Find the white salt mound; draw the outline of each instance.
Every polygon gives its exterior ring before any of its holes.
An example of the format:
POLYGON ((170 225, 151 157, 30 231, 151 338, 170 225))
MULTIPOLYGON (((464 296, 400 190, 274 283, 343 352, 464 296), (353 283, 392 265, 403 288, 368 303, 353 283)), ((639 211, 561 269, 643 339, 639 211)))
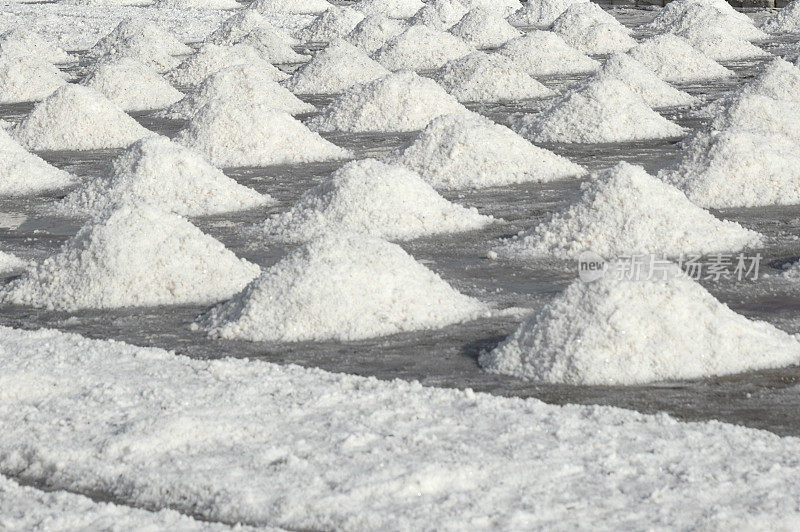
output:
POLYGON ((256 49, 250 46, 242 44, 230 46, 222 46, 210 43, 204 45, 196 52, 187 58, 175 68, 166 74, 167 80, 177 86, 193 87, 198 85, 208 76, 230 66, 247 65, 257 67, 262 71, 271 73, 273 80, 279 81, 290 77, 276 68, 262 58, 256 49))
POLYGON ((665 81, 679 83, 690 83, 730 77, 734 75, 732 71, 724 67, 691 46, 687 40, 672 34, 662 34, 650 38, 640 43, 629 51, 629 55, 644 65, 665 81))
POLYGON ((545 76, 588 73, 599 69, 599 63, 569 45, 559 36, 552 32, 534 30, 523 36, 513 39, 501 47, 497 52, 512 60, 531 76, 545 76))
POLYGON ((338 147, 311 131, 288 114, 263 104, 253 104, 228 100, 212 100, 197 112, 186 126, 174 136, 175 141, 202 154, 215 166, 226 167, 260 166, 312 162, 346 158, 350 155, 348 151, 338 147))
POLYGON ((422 24, 440 31, 446 31, 462 19, 469 11, 460 0, 434 0, 425 4, 409 21, 411 25, 422 24))
POLYGON ((555 94, 525 72, 515 63, 506 57, 498 54, 489 54, 482 52, 476 52, 467 56, 450 61, 434 73, 433 79, 448 92, 462 102, 494 102, 547 97, 555 94))
POLYGON ((588 283, 577 280, 539 311, 527 318, 514 333, 492 351, 481 355, 480 364, 490 372, 512 375, 533 381, 582 385, 630 385, 656 381, 701 378, 798 363, 800 356, 800 345, 795 338, 765 322, 752 321, 732 311, 674 265, 667 265, 667 277, 650 280, 619 280, 613 271, 623 266, 613 263, 602 280, 588 283))
POLYGON ((776 58, 764 67, 761 73, 737 89, 731 94, 713 102, 701 110, 702 116, 715 117, 734 101, 740 98, 751 95, 763 96, 777 100, 800 102, 800 69, 780 58, 776 58))
POLYGON ((708 254, 716 252, 730 252, 760 245, 763 241, 758 233, 748 230, 734 222, 720 220, 694 204, 679 190, 649 175, 643 168, 623 162, 614 167, 592 175, 591 180, 581 185, 582 195, 578 201, 561 212, 550 215, 547 221, 506 241, 494 251, 502 256, 518 259, 543 257, 576 258, 583 252, 590 251, 608 258, 640 254, 649 254, 677 257, 683 254, 708 254))
POLYGON ((96 59, 105 56, 120 56, 133 57, 148 66, 159 72, 163 72, 177 65, 179 61, 172 55, 183 55, 192 53, 192 49, 179 41, 174 37, 153 23, 142 19, 133 18, 122 21, 107 35, 101 39, 86 53, 87 57, 96 59))
POLYGON ((334 6, 318 16, 309 26, 300 31, 298 35, 303 41, 320 42, 328 42, 335 39, 343 37, 349 33, 364 19, 364 15, 354 9, 347 7, 338 7, 334 6))
POLYGON ((772 33, 786 33, 795 34, 800 33, 800 2, 792 1, 772 16, 764 21, 761 26, 762 30, 772 33))
POLYGON ((449 30, 452 34, 462 39, 468 44, 477 48, 491 48, 498 47, 515 37, 519 37, 522 33, 492 11, 482 8, 477 8, 470 11, 456 24, 449 30))
POLYGON ((315 111, 315 107, 300 100, 289 91, 273 80, 272 71, 265 71, 258 66, 239 65, 223 69, 209 76, 181 100, 156 115, 163 118, 188 120, 205 105, 211 101, 217 99, 265 105, 293 115, 315 111))
POLYGON ((609 77, 601 77, 592 80, 585 85, 569 92, 555 101, 550 107, 537 114, 524 116, 518 123, 519 132, 525 137, 537 142, 598 143, 623 142, 662 138, 679 137, 685 133, 684 129, 663 117, 654 111, 622 81, 609 77))
POLYGON ((373 237, 353 234, 327 234, 296 249, 277 264, 266 271, 233 299, 214 308, 198 322, 213 337, 259 341, 309 341, 330 340, 349 341, 416 330, 433 329, 479 317, 489 312, 485 305, 456 291, 437 275, 418 263, 399 246, 373 237))
POLYGON ((722 109, 718 113, 708 125, 709 129, 722 130, 736 128, 764 132, 773 135, 783 136, 800 143, 800 102, 777 100, 762 95, 741 95, 732 100, 729 105, 722 109))
POLYGON ((639 62, 626 54, 616 53, 608 57, 596 75, 613 77, 622 81, 650 107, 688 106, 696 102, 696 98, 683 91, 676 89, 658 77, 650 70, 639 62))
POLYGON ((308 60, 308 56, 295 52, 292 46, 298 44, 297 40, 274 27, 262 15, 252 10, 243 10, 226 20, 222 25, 209 36, 206 42, 222 45, 246 44, 257 50, 263 60, 272 63, 296 63, 308 60))
POLYGON ((537 1, 529 1, 507 18, 513 24, 524 26, 531 26, 540 29, 545 29, 550 27, 555 21, 567 8, 576 3, 590 1, 588 0, 541 0, 537 1))
POLYGON ((543 182, 583 175, 587 172, 580 166, 571 162, 565 158, 533 145, 509 129, 478 115, 446 115, 435 119, 414 139, 387 156, 386 161, 392 164, 405 166, 418 173, 435 188, 444 189, 478 188, 500 186, 531 181, 543 182))
POLYGON ((180 9, 237 9, 243 6, 234 0, 156 0, 153 6, 157 8, 180 9))
POLYGON ((577 2, 569 6, 552 24, 551 30, 560 36, 570 45, 578 50, 587 54, 607 54, 620 51, 627 51, 636 45, 636 41, 632 39, 630 35, 631 31, 593 2, 577 2))
POLYGON ((255 0, 249 8, 265 14, 275 14, 279 13, 290 14, 319 14, 334 6, 326 0, 255 0))
POLYGON ((736 61, 770 56, 772 55, 757 46, 743 39, 728 35, 720 30, 709 30, 702 28, 692 27, 675 34, 688 40, 693 47, 715 61, 736 61))
POLYGON ((347 41, 354 45, 371 54, 383 46, 387 41, 405 31, 407 25, 402 21, 388 18, 384 15, 374 15, 365 18, 345 37, 347 41))
POLYGON ((164 108, 180 100, 184 96, 155 72, 137 60, 131 57, 122 57, 104 60, 97 63, 81 82, 81 85, 97 90, 126 111, 140 111, 164 108))
POLYGON ((238 258, 218 241, 203 233, 184 218, 157 209, 145 203, 122 204, 106 211, 96 219, 88 223, 55 254, 36 266, 29 268, 23 276, 6 286, 0 294, 4 302, 70 311, 86 308, 109 308, 179 304, 207 304, 227 298, 236 293, 260 273, 258 266, 238 258))
POLYGON ((519 0, 461 0, 469 10, 480 8, 487 9, 501 17, 504 18, 508 17, 519 9, 521 4, 519 0))
POLYGON ((767 38, 767 34, 755 27, 753 22, 747 15, 738 12, 724 0, 676 0, 666 5, 649 25, 643 28, 658 32, 680 33, 689 29, 695 29, 702 32, 722 33, 731 37, 747 40, 757 40, 767 38))
POLYGON ((374 59, 392 71, 405 70, 430 70, 439 68, 446 62, 472 53, 476 50, 457 37, 449 33, 435 30, 423 25, 414 25, 391 39, 373 54, 374 59))
POLYGON ((398 72, 364 84, 354 86, 343 93, 317 116, 309 122, 309 128, 318 131, 368 132, 413 131, 422 129, 433 119, 444 114, 470 114, 468 110, 432 80, 418 76, 412 72, 398 72))
POLYGON ((353 6, 366 16, 378 15, 382 14, 388 17, 398 19, 403 19, 413 17, 425 4, 420 0, 360 0, 353 6))
POLYGON ((350 162, 332 174, 327 180, 304 193, 289 211, 271 216, 262 227, 267 234, 282 241, 303 242, 326 233, 355 232, 392 240, 402 240, 443 233, 451 233, 480 229, 494 221, 493 217, 480 215, 474 208, 466 208, 448 201, 441 196, 416 173, 404 167, 390 165, 371 159, 350 162))
POLYGON ((9 136, 5 130, 0 127, 0 195, 6 196, 29 195, 44 191, 62 189, 75 183, 76 178, 70 174, 52 166, 39 157, 27 151, 9 136))
POLYGON ((42 37, 33 31, 21 28, 16 28, 0 34, 0 54, 7 57, 23 57, 37 59, 50 63, 58 64, 71 62, 74 58, 68 54, 62 49, 42 37))
POLYGON ((27 267, 27 262, 9 253, 0 251, 0 274, 5 274, 27 267))
POLYGON ((0 55, 0 104, 6 104, 37 101, 41 100, 66 83, 65 77, 58 68, 47 62, 32 56, 32 58, 12 55, 0 55))
POLYGON ((344 40, 338 39, 333 41, 324 49, 317 53, 311 61, 299 68, 285 84, 288 89, 299 94, 333 94, 341 92, 357 84, 368 82, 388 75, 389 71, 381 65, 373 60, 362 51, 344 40))
POLYGON ((125 147, 137 140, 151 133, 123 111, 120 107, 93 89, 78 85, 68 84, 60 88, 34 107, 32 111, 13 128, 13 137, 28 150, 90 150, 125 147))
POLYGON ((100 212, 112 204, 126 202, 133 204, 147 202, 160 209, 184 216, 201 216, 248 209, 272 203, 272 198, 241 185, 211 165, 199 155, 160 136, 149 136, 135 143, 113 161, 103 176, 90 180, 71 193, 58 204, 58 210, 71 215, 81 215, 100 212))

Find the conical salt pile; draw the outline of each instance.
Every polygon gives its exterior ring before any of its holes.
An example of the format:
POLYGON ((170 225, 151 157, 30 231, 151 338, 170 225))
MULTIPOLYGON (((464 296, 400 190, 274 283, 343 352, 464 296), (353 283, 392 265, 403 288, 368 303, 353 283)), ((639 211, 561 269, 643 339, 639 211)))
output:
POLYGON ((72 62, 74 59, 62 49, 53 44, 34 32, 23 28, 16 28, 0 34, 0 55, 8 57, 24 57, 38 59, 45 62, 57 64, 72 62))
POLYGON ((17 56, 0 55, 0 104, 38 101, 46 97, 58 88, 66 84, 65 76, 53 65, 40 59, 17 56))
POLYGON ((450 324, 471 320, 487 313, 487 306, 474 299, 460 294, 437 275, 418 263, 399 246, 369 236, 350 234, 327 234, 300 247, 269 269, 231 300, 216 307, 200 319, 199 324, 214 337, 256 341, 355 340, 417 330, 440 328, 450 324))
POLYGON ((571 5, 554 21, 551 29, 565 40, 569 45, 586 54, 604 54, 627 51, 636 45, 636 41, 630 36, 631 30, 627 28, 596 4, 592 2, 579 2, 571 5))
POLYGON ((746 14, 738 12, 725 0, 676 0, 667 4, 659 13, 652 22, 645 26, 644 29, 659 32, 679 33, 691 28, 695 28, 701 31, 720 33, 733 37, 746 40, 758 40, 767 38, 767 34, 757 28, 752 21, 746 14))
POLYGON ((145 203, 118 205, 87 224, 54 255, 30 269, 20 278, 7 285, 0 294, 4 302, 70 311, 87 308, 109 308, 182 304, 207 304, 230 297, 248 284, 261 271, 257 266, 237 257, 220 243, 177 215, 164 212, 145 203))
POLYGON ((425 4, 420 0, 360 0, 353 6, 367 16, 383 14, 391 18, 402 19, 413 17, 425 4))
POLYGON ((8 135, 4 129, 0 127, 0 195, 6 196, 25 195, 35 194, 39 192, 62 189, 75 183, 77 179, 68 173, 52 166, 37 156, 28 152, 8 135))
POLYGON ((482 8, 477 8, 470 11, 449 30, 452 34, 462 39, 468 44, 477 48, 491 48, 498 47, 512 39, 521 36, 522 33, 492 11, 482 8))
POLYGON ((165 108, 183 98, 183 94, 174 88, 155 72, 137 60, 131 57, 121 57, 114 59, 109 59, 98 62, 81 82, 82 85, 96 90, 121 107, 124 111, 141 111, 165 108))
POLYGON ((678 90, 662 80, 646 67, 627 54, 615 53, 610 56, 603 64, 597 76, 609 76, 621 80, 650 107, 660 107, 683 106, 691 105, 697 101, 694 97, 685 92, 678 90))
POLYGON ((675 34, 686 39, 696 49, 715 61, 736 61, 772 57, 771 54, 746 40, 726 34, 721 30, 693 26, 675 34))
POLYGON ((451 34, 434 30, 423 25, 415 25, 390 40, 373 55, 374 59, 390 70, 396 71, 403 70, 426 70, 437 69, 450 60, 465 56, 476 50, 457 37, 451 34))
POLYGON ((192 49, 185 45, 153 23, 142 19, 133 18, 122 21, 107 35, 98 41, 91 49, 87 51, 86 56, 95 59, 105 56, 115 57, 119 56, 132 57, 159 72, 163 72, 177 65, 179 61, 173 55, 184 55, 192 53, 192 49))
POLYGON ((308 26, 299 32, 300 39, 306 42, 328 42, 335 39, 343 37, 349 33, 364 19, 364 15, 358 11, 349 7, 340 7, 334 6, 320 15, 308 26))
POLYGON ((538 1, 530 1, 526 3, 518 10, 508 17, 508 21, 514 24, 522 26, 531 26, 540 29, 548 29, 562 13, 574 3, 585 2, 590 0, 540 0, 538 1))
POLYGON ((284 85, 296 94, 333 94, 341 92, 357 84, 368 82, 388 75, 389 71, 381 65, 373 60, 362 51, 346 41, 339 39, 333 41, 324 49, 317 53, 311 61, 299 68, 284 85))
POLYGON ((449 29, 462 19, 469 11, 460 0, 432 0, 419 10, 409 21, 411 25, 422 24, 428 26, 436 30, 445 31, 449 29))
POLYGON ((532 181, 548 181, 583 175, 585 170, 567 159, 535 146, 507 128, 478 115, 446 115, 433 120, 417 137, 388 156, 386 162, 405 166, 418 173, 436 189, 480 188, 532 181))
POLYGON ((147 202, 158 208, 184 216, 208 215, 253 208, 271 203, 273 199, 241 185, 204 160, 201 156, 160 136, 150 136, 135 143, 112 162, 105 175, 88 181, 61 201, 58 206, 60 211, 73 215, 98 213, 112 204, 126 202, 132 203, 147 202))
POLYGON ((710 80, 731 77, 734 73, 692 47, 687 40, 672 34, 663 34, 645 40, 629 51, 629 55, 644 65, 665 81, 680 83, 700 82, 710 80))
POLYGON ((742 95, 733 99, 724 109, 720 110, 707 127, 714 130, 723 130, 735 128, 764 132, 771 136, 783 136, 800 143, 800 102, 777 100, 762 95, 742 95))
POLYGON ((299 43, 298 41, 284 32, 274 27, 266 18, 255 11, 249 10, 242 10, 229 18, 207 38, 205 42, 221 45, 247 44, 257 50, 264 61, 271 63, 294 63, 307 61, 310 57, 298 53, 291 47, 299 43))
POLYGON ((586 73, 596 71, 599 67, 599 63, 569 45, 560 37, 553 32, 543 31, 532 31, 523 36, 513 39, 501 47, 497 52, 512 60, 531 76, 547 76, 586 73))
POLYGON ((345 38, 347 41, 363 50, 367 53, 371 54, 383 46, 387 41, 400 34, 407 29, 407 25, 403 21, 389 18, 384 15, 375 15, 364 18, 345 38))
POLYGON ((249 8, 261 13, 268 14, 318 14, 323 12, 332 7, 334 5, 325 0, 255 0, 249 8))
POLYGON ((602 279, 588 283, 577 279, 560 295, 525 320, 516 331, 494 350, 481 355, 480 364, 488 371, 516 376, 533 381, 582 385, 627 385, 667 380, 694 379, 794 364, 800 360, 800 344, 797 339, 765 322, 752 321, 734 312, 672 264, 662 264, 652 279, 627 280, 624 276, 627 263, 611 263, 602 279))
POLYGON ((783 33, 796 34, 800 33, 800 2, 792 1, 772 16, 764 21, 761 26, 762 30, 772 33, 783 33))
POLYGON ((195 53, 187 58, 175 68, 167 73, 165 77, 173 84, 177 86, 192 87, 199 85, 206 77, 221 70, 232 66, 247 65, 257 67, 264 72, 269 72, 275 81, 280 81, 289 77, 288 75, 279 70, 263 59, 253 47, 243 44, 239 44, 231 46, 222 46, 214 44, 206 44, 195 53))

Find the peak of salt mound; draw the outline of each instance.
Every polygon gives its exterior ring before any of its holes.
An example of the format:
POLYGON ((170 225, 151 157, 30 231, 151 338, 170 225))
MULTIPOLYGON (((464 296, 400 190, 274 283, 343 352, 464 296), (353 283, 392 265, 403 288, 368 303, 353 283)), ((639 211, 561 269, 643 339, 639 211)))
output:
POLYGON ((734 76, 732 71, 724 67, 693 47, 687 40, 678 36, 667 33, 652 37, 640 43, 629 51, 629 55, 651 70, 663 80, 678 83, 692 83, 734 76))
POLYGON ((44 98, 66 83, 65 77, 58 68, 47 62, 35 57, 25 57, 13 55, 0 55, 0 103, 5 104, 38 101, 44 98))
POLYGON ((452 95, 462 102, 494 102, 547 97, 555 94, 525 72, 515 63, 506 57, 498 54, 487 54, 483 52, 476 52, 467 56, 450 61, 433 74, 433 79, 452 95))
POLYGON ((104 56, 130 56, 135 58, 159 72, 163 72, 175 66, 179 62, 171 55, 182 55, 191 53, 192 49, 179 41, 174 37, 153 23, 139 18, 129 18, 121 22, 107 35, 101 39, 86 53, 87 57, 96 58, 104 56))
POLYGON ((737 128, 763 132, 773 135, 784 136, 800 143, 800 102, 796 101, 775 100, 766 96, 756 95, 742 95, 731 100, 729 104, 719 111, 708 125, 709 129, 718 130, 737 128))
POLYGON ((73 57, 68 54, 62 49, 42 37, 33 31, 21 28, 16 28, 0 34, 0 53, 4 56, 10 57, 14 56, 19 57, 36 58, 49 63, 61 64, 73 61, 73 57))
POLYGON ((319 42, 328 42, 335 39, 343 37, 349 33, 364 19, 364 15, 355 9, 348 7, 342 7, 334 6, 320 15, 308 26, 299 32, 298 36, 304 41, 319 42))
POLYGON ((679 190, 649 175, 643 168, 623 162, 614 167, 592 175, 591 180, 581 186, 582 195, 579 200, 561 212, 550 215, 547 221, 504 242, 495 250, 502 256, 519 259, 555 256, 561 258, 575 258, 585 251, 591 251, 607 258, 643 254, 676 257, 682 254, 701 254, 735 251, 762 244, 761 236, 733 222, 720 220, 694 204, 679 190))
POLYGON ((149 136, 135 143, 112 161, 105 175, 88 181, 71 193, 58 204, 58 210, 71 215, 81 215, 100 212, 114 204, 126 202, 133 204, 145 202, 163 210, 185 216, 201 216, 248 209, 272 203, 272 198, 241 185, 211 165, 199 155, 160 136, 149 136))
POLYGON ((478 115, 446 115, 435 119, 414 139, 387 156, 386 161, 390 163, 405 166, 418 173, 436 189, 483 188, 532 181, 548 181, 583 175, 585 170, 567 159, 535 146, 509 129, 478 115))
POLYGON ((90 150, 125 147, 137 140, 151 133, 123 111, 120 107, 92 88, 67 83, 34 107, 32 111, 13 128, 13 137, 28 150, 90 150))
POLYGON ((213 337, 259 341, 305 341, 331 340, 350 341, 416 330, 433 329, 477 318, 488 313, 487 307, 479 301, 459 293, 437 275, 417 262, 399 246, 373 237, 354 234, 327 234, 296 249, 254 281, 233 299, 214 308, 199 319, 199 325, 213 337))
POLYGON ((221 10, 230 9, 238 9, 243 6, 234 0, 156 0, 153 6, 157 8, 180 9, 217 9, 221 10))
POLYGON ((472 53, 476 50, 459 38, 449 33, 438 31, 423 25, 416 25, 410 27, 400 34, 392 38, 373 54, 374 59, 392 71, 407 70, 430 70, 439 68, 446 62, 472 53))
POLYGON ((239 65, 223 69, 209 76, 181 100, 156 115, 163 118, 188 120, 198 111, 209 102, 216 99, 244 102, 252 104, 261 104, 293 115, 315 111, 315 107, 300 100, 289 91, 273 80, 271 71, 262 71, 258 66, 239 65))
POLYGON ((540 29, 544 29, 549 28, 562 13, 569 7, 575 3, 590 1, 588 0, 541 0, 537 1, 530 1, 525 4, 518 10, 508 17, 509 22, 522 26, 531 26, 540 29))
POLYGON ((280 81, 288 78, 289 76, 276 68, 261 57, 257 50, 250 46, 243 44, 238 44, 230 46, 223 46, 210 43, 204 45, 196 52, 166 74, 167 80, 178 86, 193 87, 198 85, 208 76, 228 67, 242 65, 248 65, 256 67, 265 72, 269 72, 275 81, 280 81))
POLYGON ((400 34, 407 29, 407 25, 403 21, 389 18, 384 15, 373 15, 365 18, 345 37, 347 41, 368 53, 371 54, 380 48, 390 39, 400 34))
POLYGON ((411 131, 423 129, 431 120, 444 114, 470 114, 468 110, 432 80, 418 76, 412 72, 398 72, 370 82, 352 87, 343 93, 317 116, 309 122, 309 128, 318 131, 368 132, 411 131))
POLYGON ((800 102, 800 69, 780 58, 776 58, 767 65, 762 72, 729 95, 710 104, 702 110, 702 115, 712 117, 716 116, 737 99, 751 95, 763 96, 777 100, 800 102))
POLYGON ((679 137, 685 133, 684 129, 663 117, 654 111, 622 81, 609 77, 599 77, 559 98, 548 108, 537 114, 524 116, 518 123, 520 134, 536 142, 597 143, 624 142, 664 138, 679 137))
POLYGON ((425 5, 421 0, 360 0, 353 6, 367 16, 382 14, 388 17, 398 19, 404 19, 412 17, 425 5))
POLYGON ((155 72, 131 56, 100 60, 81 82, 82 85, 96 90, 118 105, 125 111, 140 111, 164 108, 180 100, 184 95, 174 88, 155 72))
POLYGON ((23 276, 6 286, 0 294, 4 302, 70 311, 87 308, 110 308, 180 304, 208 304, 230 297, 246 286, 260 271, 259 267, 237 257, 220 242, 205 234, 185 219, 143 203, 116 205, 88 223, 55 254, 36 266, 29 268, 23 276))
POLYGON ((446 31, 458 22, 469 11, 460 0, 434 0, 425 4, 410 20, 411 25, 420 24, 425 25, 440 31, 446 31))
POLYGON ((650 107, 663 107, 692 105, 697 99, 685 92, 676 89, 662 80, 646 67, 636 60, 626 54, 616 53, 609 56, 596 76, 609 76, 621 80, 650 107))
POLYGON ((772 16, 766 19, 761 25, 762 30, 772 33, 786 33, 795 34, 800 33, 800 2, 794 1, 791 2, 772 16))
POLYGON ((498 53, 507 57, 513 61, 531 76, 544 76, 586 73, 596 71, 599 67, 599 63, 569 45, 559 36, 552 32, 534 30, 520 37, 511 40, 499 49, 498 53))
POLYGON ((326 0, 255 0, 249 8, 265 14, 274 14, 278 13, 293 14, 319 14, 329 9, 334 6, 326 0))
POLYGON ((449 30, 452 34, 462 39, 468 44, 477 48, 492 48, 500 46, 513 38, 521 36, 521 32, 513 27, 503 18, 484 8, 477 8, 471 10, 449 30))
POLYGON ((185 127, 174 137, 175 141, 202 154, 214 165, 220 167, 264 166, 282 164, 303 163, 348 158, 349 152, 327 141, 287 114, 266 105, 217 99, 211 101, 199 110, 185 127))
POLYGON ((587 54, 606 54, 620 51, 625 52, 636 45, 636 41, 631 38, 631 30, 624 26, 598 5, 592 2, 577 2, 567 7, 552 25, 551 31, 559 35, 570 45, 578 50, 587 54))
POLYGON ((440 195, 416 173, 404 167, 390 165, 371 159, 349 162, 334 173, 325 181, 304 193, 289 211, 272 216, 261 226, 267 234, 282 241, 295 242, 307 241, 326 233, 355 232, 392 240, 403 240, 443 233, 450 233, 480 229, 494 221, 493 217, 480 215, 474 208, 466 208, 448 201, 440 195))
POLYGON ((341 39, 337 39, 329 44, 326 48, 317 53, 311 61, 297 70, 285 84, 287 88, 298 94, 336 94, 357 84, 368 82, 382 77, 389 74, 388 70, 351 44, 341 39))
POLYGON ((726 34, 722 31, 694 26, 675 33, 675 34, 688 40, 693 47, 715 61, 734 61, 765 57, 772 57, 769 53, 746 40, 726 34))
POLYGON ((603 279, 589 283, 577 279, 561 294, 525 320, 516 331, 492 351, 481 355, 480 364, 490 372, 512 375, 533 381, 582 385, 628 385, 667 380, 702 378, 797 363, 800 358, 800 345, 795 338, 765 322, 750 320, 734 312, 686 275, 674 264, 665 264, 664 275, 652 280, 619 280, 618 273, 625 264, 611 263, 603 279))
POLYGON ((76 178, 70 174, 52 166, 39 157, 27 151, 15 141, 11 137, 4 129, 0 128, 0 181, 0 195, 9 196, 34 194, 45 191, 62 189, 74 184, 76 178))
POLYGON ((729 4, 723 0, 677 0, 670 3, 662 9, 652 22, 644 28, 658 32, 679 33, 693 28, 702 31, 720 33, 728 36, 746 40, 766 39, 767 34, 757 28, 749 17, 743 13, 739 13, 729 4))
POLYGON ((512 14, 520 8, 520 4, 519 0, 462 0, 462 3, 470 10, 478 8, 486 9, 494 13, 503 18, 505 18, 512 14))
POLYGON ((264 17, 254 10, 243 10, 226 20, 222 25, 209 36, 206 42, 222 45, 246 44, 257 50, 264 61, 271 63, 296 63, 308 60, 308 56, 296 53, 291 47, 297 44, 297 40, 271 25, 264 17))

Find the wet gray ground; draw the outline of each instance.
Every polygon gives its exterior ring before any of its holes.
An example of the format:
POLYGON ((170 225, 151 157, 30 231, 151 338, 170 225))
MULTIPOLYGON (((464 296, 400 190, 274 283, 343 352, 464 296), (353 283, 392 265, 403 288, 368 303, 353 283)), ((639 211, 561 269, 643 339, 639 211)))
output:
MULTIPOLYGON (((647 412, 664 411, 685 420, 717 419, 770 430, 779 434, 800 435, 800 423, 794 415, 800 403, 800 368, 794 367, 718 378, 627 387, 543 385, 483 372, 476 363, 479 351, 493 347, 519 324, 520 316, 486 319, 434 331, 410 333, 350 343, 331 342, 282 344, 211 340, 189 327, 205 306, 139 308, 111 311, 54 312, 15 306, 0 307, 0 324, 24 328, 50 327, 98 338, 113 338, 139 345, 156 346, 197 358, 248 357, 282 364, 290 363, 385 379, 416 379, 427 385, 466 388, 507 396, 534 397, 553 403, 578 403, 612 405, 647 412)), ((575 264, 563 261, 539 261, 523 263, 486 260, 485 253, 501 239, 538 224, 547 213, 562 208, 578 196, 579 179, 545 184, 530 184, 482 190, 444 193, 445 197, 505 220, 483 231, 408 241, 401 245, 418 260, 432 268, 463 292, 502 307, 538 308, 576 277, 575 264)), ((800 286, 775 277, 781 266, 800 257, 800 206, 729 210, 717 213, 771 237, 763 253, 762 276, 758 281, 703 283, 714 295, 748 317, 766 320, 791 333, 800 333, 800 286)), ((239 169, 225 171, 239 182, 279 199, 274 207, 230 215, 192 219, 200 228, 219 239, 238 254, 267 268, 281 258, 287 249, 268 241, 255 239, 244 229, 271 213, 286 209, 295 199, 337 167, 338 163, 239 169)), ((27 259, 39 260, 51 254, 78 229, 83 221, 50 217, 48 206, 62 194, 20 199, 0 199, 0 248, 27 259)), ((620 145, 550 145, 546 147, 592 169, 605 168, 621 160, 639 164, 653 172, 668 165, 681 151, 676 140, 620 145)), ((118 151, 113 150, 85 153, 45 153, 41 155, 54 164, 89 179, 102 173, 104 166, 118 151)), ((411 137, 407 134, 328 136, 334 143, 353 149, 359 157, 379 157, 411 137)), ((471 108, 504 124, 515 114, 536 112, 543 102, 516 102, 499 105, 478 105, 471 108)), ((685 88, 707 100, 715 99, 759 70, 759 61, 732 65, 741 77, 735 82, 685 88)), ((172 136, 181 124, 140 114, 135 117, 152 130, 172 136)), ((697 128, 703 124, 687 110, 670 110, 663 113, 686 127, 697 128)), ((15 122, 29 110, 30 105, 0 106, 0 118, 15 122)), ((765 47, 794 60, 793 42, 777 39, 765 47)), ((617 14, 625 22, 637 22, 650 16, 649 11, 625 10, 617 14)), ((546 80, 552 87, 563 88, 577 82, 573 79, 546 80)), ((326 98, 312 100, 313 104, 325 104, 326 98)))

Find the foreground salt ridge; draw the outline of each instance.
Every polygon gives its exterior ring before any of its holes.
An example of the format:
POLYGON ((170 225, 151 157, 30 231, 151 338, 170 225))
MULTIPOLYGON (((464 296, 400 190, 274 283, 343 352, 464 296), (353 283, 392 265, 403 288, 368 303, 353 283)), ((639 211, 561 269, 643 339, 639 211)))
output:
POLYGON ((600 406, 550 406, 534 399, 505 398, 458 390, 426 388, 416 383, 392 382, 247 360, 194 360, 162 351, 45 330, 30 332, 1 328, 0 377, 0 472, 57 489, 103 493, 124 504, 178 510, 213 520, 308 529, 332 528, 391 529, 500 527, 533 529, 569 526, 659 528, 727 528, 747 525, 764 528, 797 523, 799 440, 718 422, 682 423, 664 415, 650 415, 600 406))
POLYGON ((0 52, 0 104, 7 104, 40 101, 57 89, 67 83, 64 74, 57 68, 49 62, 37 58, 9 55, 0 52))
POLYGON ((2 178, 0 182, 0 195, 9 196, 20 196, 36 194, 41 192, 66 188, 72 185, 77 181, 76 177, 51 165, 36 155, 28 152, 12 138, 4 129, 0 128, 0 174, 2 178))
POLYGON ((365 83, 388 75, 389 71, 355 46, 342 39, 336 39, 329 43, 327 47, 317 53, 310 61, 295 71, 290 79, 285 82, 285 86, 296 94, 335 94, 361 83, 365 83))
POLYGON ((118 105, 125 111, 144 111, 164 108, 178 101, 183 97, 182 93, 173 87, 162 77, 148 67, 132 57, 119 57, 98 61, 81 81, 82 85, 96 90, 118 105))

